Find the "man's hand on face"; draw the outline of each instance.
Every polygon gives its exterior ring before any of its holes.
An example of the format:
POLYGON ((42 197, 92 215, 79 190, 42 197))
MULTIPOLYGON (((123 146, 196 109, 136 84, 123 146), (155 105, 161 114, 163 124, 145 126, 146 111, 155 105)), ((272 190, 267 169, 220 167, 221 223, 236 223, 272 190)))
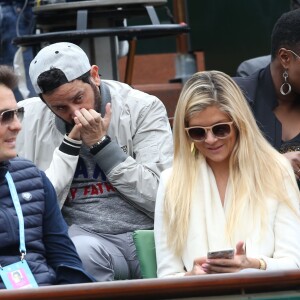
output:
POLYGON ((112 111, 110 102, 106 106, 105 116, 102 118, 100 114, 93 109, 88 109, 82 108, 75 112, 76 117, 74 119, 75 125, 80 131, 80 136, 84 144, 90 147, 99 141, 103 136, 107 134, 107 132, 111 119, 111 115, 112 111))
POLYGON ((74 140, 81 140, 80 132, 81 126, 76 124, 74 126, 68 135, 68 137, 74 140))

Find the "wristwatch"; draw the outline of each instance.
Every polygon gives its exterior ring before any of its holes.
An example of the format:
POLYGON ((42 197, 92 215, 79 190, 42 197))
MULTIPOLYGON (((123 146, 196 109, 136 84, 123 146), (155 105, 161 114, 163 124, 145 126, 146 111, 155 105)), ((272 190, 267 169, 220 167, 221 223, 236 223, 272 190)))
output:
POLYGON ((107 135, 104 135, 97 143, 93 144, 90 148, 90 153, 94 155, 98 153, 101 150, 108 144, 111 142, 111 138, 107 135))

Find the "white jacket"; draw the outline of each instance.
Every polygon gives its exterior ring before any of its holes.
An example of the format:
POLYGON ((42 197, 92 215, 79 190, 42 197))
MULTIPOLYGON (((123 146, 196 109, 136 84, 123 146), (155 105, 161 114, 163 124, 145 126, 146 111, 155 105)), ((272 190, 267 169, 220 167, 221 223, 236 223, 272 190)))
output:
MULTIPOLYGON (((263 234, 259 227, 255 228, 247 238, 243 240, 243 236, 238 236, 233 240, 231 245, 225 238, 226 218, 231 203, 230 188, 227 189, 223 208, 219 195, 215 179, 212 171, 206 164, 202 164, 199 173, 198 183, 191 203, 189 224, 186 243, 183 250, 182 256, 175 255, 173 251, 168 247, 166 233, 164 218, 164 205, 165 189, 172 171, 172 169, 168 169, 161 174, 160 184, 158 189, 155 212, 155 218, 154 227, 157 263, 157 273, 158 277, 162 277, 183 276, 186 271, 192 271, 194 259, 201 257, 206 257, 208 251, 221 250, 231 248, 235 248, 237 241, 244 240, 246 246, 247 256, 254 258, 263 258, 267 264, 267 269, 272 271, 277 270, 296 269, 300 269, 300 219, 286 204, 275 199, 266 198, 267 205, 265 214, 266 222, 266 227, 263 234)), ((299 211, 299 193, 296 184, 291 182, 290 178, 286 178, 285 185, 291 204, 296 211, 299 211)), ((246 227, 249 220, 245 214, 246 227)), ((236 233, 242 233, 241 226, 236 233)), ((294 176, 291 169, 291 176, 294 176)))
MULTIPOLYGON (((100 87, 102 99, 101 109, 102 115, 105 110, 106 103, 111 102, 112 106, 112 119, 107 133, 113 141, 93 157, 104 172, 110 182, 126 200, 149 215, 153 216, 156 195, 160 173, 171 165, 173 153, 173 145, 172 134, 165 108, 161 101, 155 97, 134 89, 126 84, 110 80, 102 80, 100 87)), ((38 97, 19 101, 19 106, 25 107, 25 114, 22 123, 22 129, 17 138, 17 145, 18 155, 31 160, 40 168, 45 171, 55 188, 62 206, 69 190, 77 163, 78 157, 66 154, 58 149, 64 137, 63 129, 57 129, 63 124, 38 97)))

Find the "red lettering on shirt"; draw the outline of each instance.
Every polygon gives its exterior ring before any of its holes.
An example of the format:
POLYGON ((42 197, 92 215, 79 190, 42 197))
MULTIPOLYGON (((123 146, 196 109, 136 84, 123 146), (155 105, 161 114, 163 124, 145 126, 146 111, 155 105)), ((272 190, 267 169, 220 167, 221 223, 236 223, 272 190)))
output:
POLYGON ((115 191, 114 187, 109 183, 106 182, 104 183, 106 188, 107 192, 111 191, 115 191))
POLYGON ((103 194, 103 192, 102 183, 97 183, 97 187, 98 187, 101 194, 103 194))
POLYGON ((95 185, 91 185, 91 194, 89 195, 98 195, 99 193, 99 192, 96 186, 95 185))
POLYGON ((75 196, 76 198, 77 188, 70 188, 70 192, 72 200, 74 200, 75 196))
POLYGON ((91 186, 85 186, 84 189, 83 195, 86 196, 90 193, 90 189, 88 188, 91 186))
POLYGON ((115 192, 115 188, 108 182, 102 183, 98 182, 98 183, 93 184, 82 187, 76 187, 70 188, 70 192, 68 197, 68 201, 72 201, 76 199, 79 200, 84 200, 84 198, 89 197, 94 197, 98 195, 102 195, 104 193, 115 192))

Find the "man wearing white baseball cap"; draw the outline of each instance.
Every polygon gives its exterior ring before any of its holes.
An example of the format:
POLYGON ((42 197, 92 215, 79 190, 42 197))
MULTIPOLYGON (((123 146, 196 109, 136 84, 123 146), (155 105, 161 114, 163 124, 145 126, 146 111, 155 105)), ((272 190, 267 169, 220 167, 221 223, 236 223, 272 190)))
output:
POLYGON ((155 97, 136 90, 121 82, 100 79, 98 66, 91 65, 84 51, 73 43, 56 43, 42 49, 31 62, 29 73, 33 86, 40 98, 30 98, 18 103, 26 108, 22 124, 23 128, 17 141, 18 154, 31 160, 44 170, 56 188, 63 214, 69 226, 69 233, 83 262, 84 268, 99 281, 122 279, 141 278, 140 269, 132 236, 132 232, 137 229, 153 229, 153 218, 156 195, 160 173, 172 164, 172 135, 165 108, 161 101, 155 97))

